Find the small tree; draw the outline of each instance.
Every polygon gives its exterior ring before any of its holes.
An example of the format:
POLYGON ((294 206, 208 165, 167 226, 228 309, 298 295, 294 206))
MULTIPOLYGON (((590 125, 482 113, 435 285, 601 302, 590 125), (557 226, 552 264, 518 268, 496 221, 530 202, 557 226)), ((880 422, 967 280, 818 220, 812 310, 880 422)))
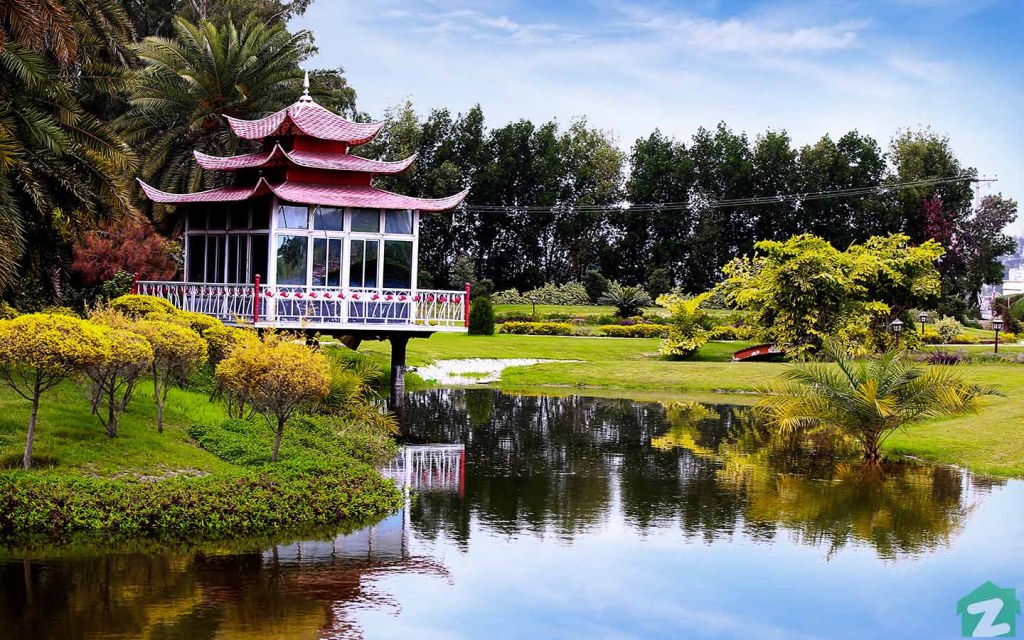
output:
POLYGON ((646 291, 641 286, 624 286, 617 282, 612 282, 605 293, 599 298, 599 304, 615 306, 618 317, 626 318, 641 315, 643 308, 651 305, 652 300, 646 291))
POLYGON ((64 315, 46 314, 32 314, 0 322, 0 377, 17 393, 32 403, 32 407, 22 467, 31 469, 31 457, 41 395, 71 375, 84 369, 102 358, 104 341, 101 329, 80 319, 64 315))
POLYGON ((223 390, 263 415, 272 425, 276 425, 276 436, 270 460, 276 462, 285 424, 299 411, 323 400, 329 391, 330 375, 326 358, 303 343, 290 341, 280 334, 268 332, 261 337, 251 334, 231 350, 231 354, 216 366, 216 377, 223 390))
POLYGON ((110 438, 116 437, 120 418, 129 403, 137 382, 149 368, 153 361, 153 350, 145 338, 131 331, 118 328, 103 327, 103 344, 101 357, 85 367, 84 372, 90 382, 89 389, 92 413, 98 417, 110 438), (106 419, 100 412, 101 402, 106 404, 106 419))
POLYGON ((709 339, 711 326, 710 319, 706 312, 700 308, 700 304, 712 296, 709 291, 695 297, 685 298, 677 294, 661 295, 655 303, 667 309, 670 313, 668 322, 670 326, 667 335, 661 342, 659 353, 674 357, 689 357, 696 353, 709 339))
POLYGON ((836 364, 815 363, 793 366, 783 376, 783 380, 760 389, 764 396, 758 405, 782 434, 803 430, 831 429, 860 443, 866 459, 873 462, 880 460, 880 446, 893 431, 924 418, 962 415, 977 412, 980 398, 986 395, 1002 395, 992 389, 965 383, 959 372, 948 368, 928 368, 909 359, 904 351, 889 351, 875 359, 856 361, 847 359, 838 345, 826 340, 822 347, 836 364))
POLYGON ((491 301, 489 297, 477 297, 472 301, 470 312, 468 333, 471 335, 485 335, 489 336, 494 334, 495 326, 495 313, 491 301))
POLYGON ((149 343, 153 352, 151 367, 154 386, 154 397, 157 407, 157 430, 162 433, 164 408, 170 385, 177 380, 184 381, 191 372, 206 361, 208 356, 207 342, 194 331, 177 323, 158 320, 143 320, 134 324, 133 329, 149 343))
POLYGON ((122 220, 86 233, 74 248, 73 269, 81 274, 86 284, 97 284, 110 280, 119 272, 138 273, 142 278, 152 280, 165 280, 173 277, 177 269, 175 254, 181 248, 160 235, 148 221, 122 220))

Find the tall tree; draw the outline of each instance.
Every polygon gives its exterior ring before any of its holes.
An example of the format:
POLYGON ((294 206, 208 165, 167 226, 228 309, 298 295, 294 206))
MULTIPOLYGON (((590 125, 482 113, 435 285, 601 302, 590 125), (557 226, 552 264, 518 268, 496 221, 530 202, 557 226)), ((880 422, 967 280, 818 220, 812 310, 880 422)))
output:
MULTIPOLYGON (((283 25, 262 23, 251 17, 239 26, 229 23, 219 26, 209 20, 195 24, 181 18, 175 18, 175 38, 149 37, 138 47, 143 66, 131 81, 130 109, 117 121, 120 129, 144 159, 139 177, 171 192, 195 191, 219 186, 218 181, 232 177, 203 171, 193 159, 193 150, 214 155, 232 155, 250 149, 230 132, 225 116, 247 119, 261 117, 293 103, 300 95, 303 73, 298 64, 309 54, 309 38, 305 32, 289 33, 283 25)), ((311 75, 311 92, 322 106, 338 111, 353 109, 354 93, 323 84, 318 74, 311 75)))
POLYGON ((67 243, 84 227, 101 220, 133 214, 127 179, 135 161, 126 143, 81 96, 107 96, 109 101, 123 86, 124 72, 131 36, 131 24, 117 0, 75 1, 71 0, 23 1, 0 1, 0 241, 0 291, 13 284, 20 269, 20 277, 35 277, 51 295, 59 295, 66 273, 67 243))

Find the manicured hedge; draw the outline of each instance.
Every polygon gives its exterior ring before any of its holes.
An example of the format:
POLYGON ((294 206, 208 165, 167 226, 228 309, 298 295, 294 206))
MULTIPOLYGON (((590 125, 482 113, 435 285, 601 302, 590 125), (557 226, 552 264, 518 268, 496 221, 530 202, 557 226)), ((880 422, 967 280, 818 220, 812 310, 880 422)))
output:
POLYGON ((98 534, 115 538, 140 536, 191 540, 234 537, 310 525, 328 525, 351 521, 363 521, 389 513, 400 506, 401 496, 393 484, 367 465, 351 464, 329 470, 304 462, 291 465, 283 462, 259 469, 241 469, 198 477, 180 477, 152 482, 99 479, 54 473, 14 472, 0 475, 0 539, 10 540, 36 537, 61 538, 77 534, 98 534))
POLYGON ((523 335, 545 335, 566 336, 573 335, 573 327, 570 323, 548 322, 506 322, 500 326, 500 333, 523 335))
POLYGON ((716 326, 711 329, 709 337, 710 340, 720 341, 751 340, 754 336, 754 331, 752 328, 743 326, 738 327, 736 326, 725 325, 723 326, 716 326))
POLYGON ((610 337, 633 338, 660 338, 665 336, 670 326, 661 324, 635 324, 633 325, 603 325, 598 328, 604 335, 610 337))

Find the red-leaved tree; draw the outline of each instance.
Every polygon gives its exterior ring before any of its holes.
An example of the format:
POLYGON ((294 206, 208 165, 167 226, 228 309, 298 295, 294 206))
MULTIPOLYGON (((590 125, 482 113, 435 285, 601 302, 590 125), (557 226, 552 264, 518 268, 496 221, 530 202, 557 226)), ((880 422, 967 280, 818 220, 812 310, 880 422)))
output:
POLYGON ((119 271, 139 274, 140 279, 153 280, 167 280, 173 278, 177 270, 177 265, 172 244, 159 234, 148 221, 124 221, 110 224, 87 233, 74 248, 73 269, 81 275, 86 284, 97 284, 107 281, 119 271))

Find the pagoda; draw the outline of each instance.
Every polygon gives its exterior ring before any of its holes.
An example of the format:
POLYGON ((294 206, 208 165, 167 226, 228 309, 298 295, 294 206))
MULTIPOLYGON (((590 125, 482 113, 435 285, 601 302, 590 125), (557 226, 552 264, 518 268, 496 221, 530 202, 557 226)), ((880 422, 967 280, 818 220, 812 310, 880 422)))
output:
POLYGON ((162 297, 181 309, 209 314, 229 323, 333 334, 354 345, 364 338, 388 339, 403 352, 408 337, 427 336, 438 331, 466 331, 470 291, 419 290, 417 284, 420 216, 452 209, 466 197, 468 190, 440 199, 414 198, 373 187, 374 177, 402 174, 415 162, 415 155, 397 162, 382 162, 351 154, 352 149, 373 140, 383 124, 351 122, 316 103, 310 95, 307 73, 302 96, 293 105, 256 121, 225 117, 237 138, 261 142, 262 151, 230 157, 217 157, 194 151, 197 163, 206 170, 234 172, 234 185, 194 193, 174 194, 159 190, 139 180, 143 191, 152 201, 181 207, 185 223, 183 282, 136 282, 137 293, 162 297))

